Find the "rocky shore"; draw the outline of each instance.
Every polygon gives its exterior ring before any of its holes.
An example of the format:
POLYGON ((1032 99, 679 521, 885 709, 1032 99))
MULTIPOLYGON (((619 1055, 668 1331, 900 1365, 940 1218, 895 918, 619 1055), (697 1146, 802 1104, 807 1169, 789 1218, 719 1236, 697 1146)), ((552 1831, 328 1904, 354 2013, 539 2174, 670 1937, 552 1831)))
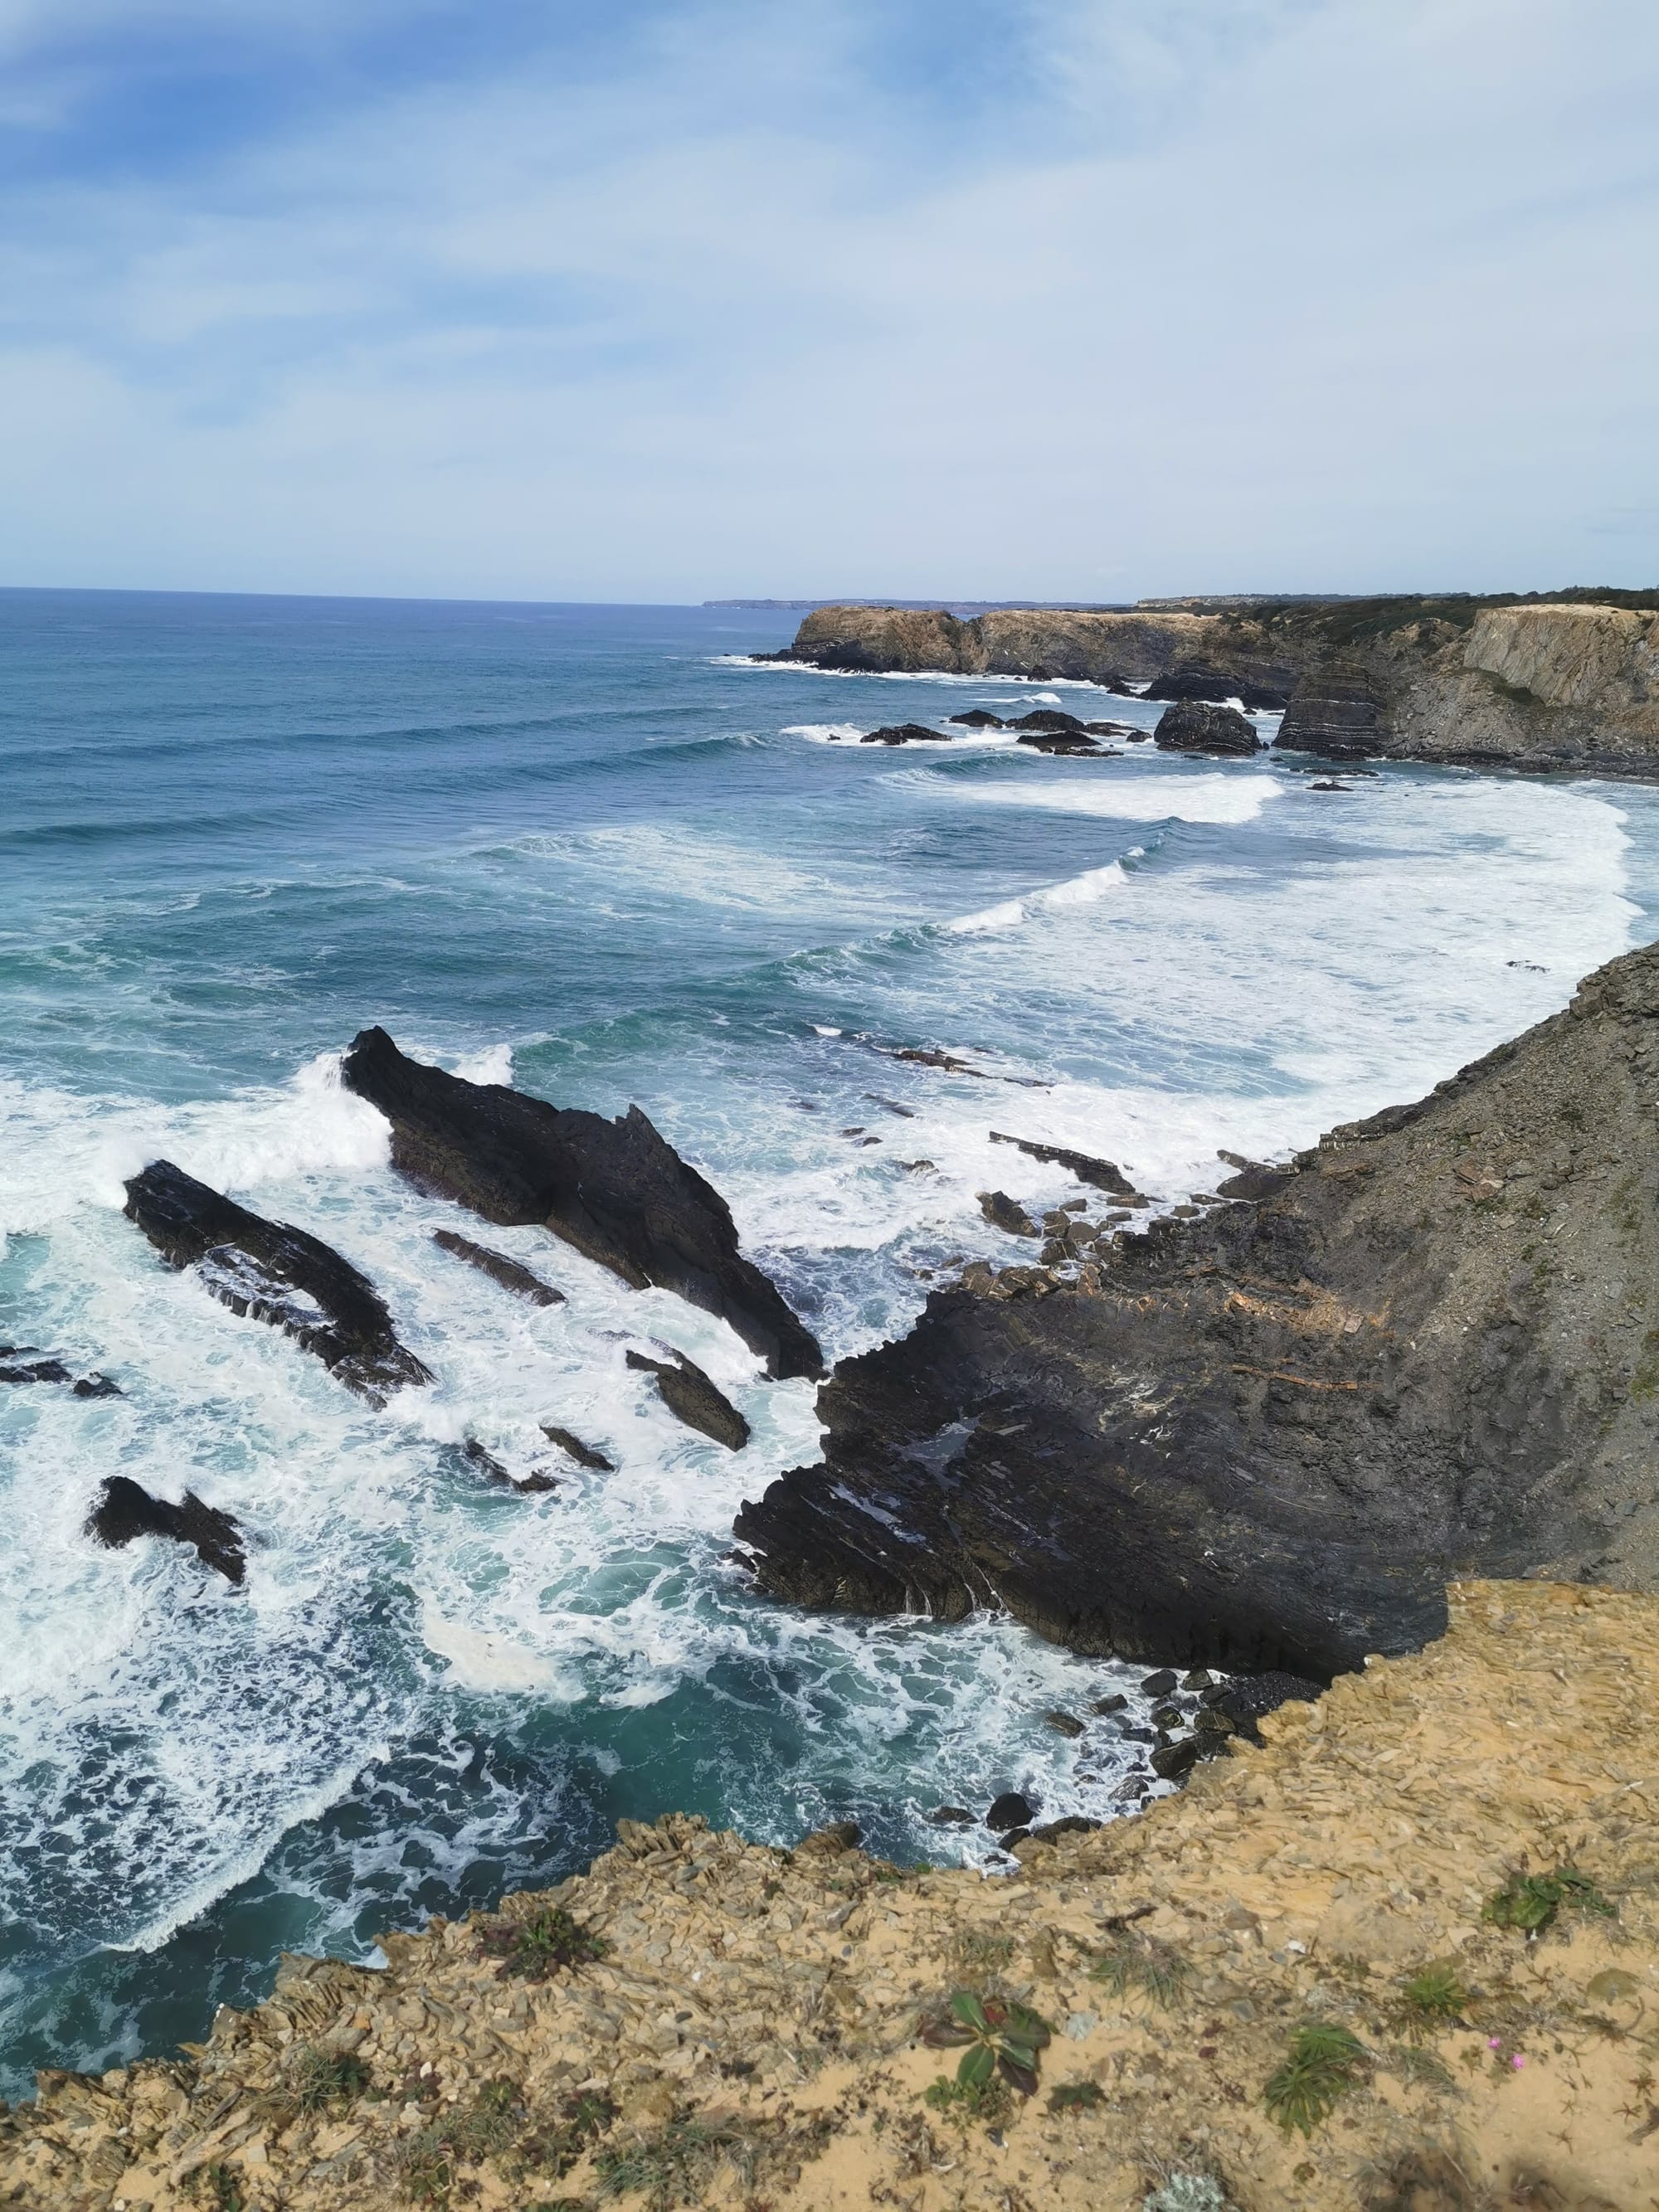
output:
POLYGON ((1659 1589, 1659 947, 1626 955, 1585 980, 1568 1009, 1442 1084, 1426 1098, 1338 1129, 1282 1167, 1245 1168, 1191 1205, 1137 1231, 1119 1206, 1098 1218, 1056 1210, 1037 1264, 994 1270, 981 1262, 933 1292, 909 1335, 840 1364, 819 1394, 823 1461, 785 1474, 736 1522, 762 1586, 810 1607, 955 1617, 995 1604, 1073 1650, 1328 1678, 1375 1652, 1401 1652, 1438 1633, 1449 1577, 1549 1573, 1659 1589))
POLYGON ((781 658, 829 669, 922 672, 1082 679, 1163 700, 1240 701, 1245 708, 1285 709, 1280 744, 1336 760, 1376 757, 1450 763, 1644 775, 1659 772, 1659 593, 1572 590, 1547 599, 1453 595, 1322 601, 1259 599, 1109 613, 1004 609, 963 621, 946 613, 873 606, 825 606, 808 615, 781 658))
POLYGON ((0 2204, 25 2212, 381 2212, 416 2204, 520 2212, 708 2204, 758 2212, 1636 2212, 1652 2200, 1659 2112, 1659 1601, 1624 1593, 1537 1583, 1454 1586, 1445 1637, 1420 1653, 1346 1674, 1317 1704, 1287 1704, 1176 1795, 1103 1830, 1026 1839, 1011 1877, 873 1863, 835 1828, 781 1851, 678 1815, 629 1825, 586 1874, 463 1922, 385 1939, 385 1972, 290 1957, 270 2001, 247 2014, 221 2009, 205 2044, 98 2076, 46 2075, 37 2103, 0 2116, 0 2204), (967 2021, 1018 2045, 1031 2063, 963 2091, 967 2021))

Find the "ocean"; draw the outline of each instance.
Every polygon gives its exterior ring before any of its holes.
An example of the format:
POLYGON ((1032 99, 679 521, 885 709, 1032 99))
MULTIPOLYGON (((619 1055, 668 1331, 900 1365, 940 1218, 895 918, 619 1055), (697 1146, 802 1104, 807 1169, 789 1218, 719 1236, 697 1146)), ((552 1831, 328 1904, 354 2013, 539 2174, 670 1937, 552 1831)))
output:
POLYGON ((792 635, 791 613, 10 591, 0 594, 0 1334, 113 1377, 124 1395, 89 1401, 45 1384, 0 1390, 0 2094, 24 2094, 36 2066, 103 2067, 203 2034, 216 2005, 262 1996, 284 1948, 374 1960, 376 1935, 560 1877, 605 1847, 616 1820, 683 1808, 777 1842, 843 1815, 891 1856, 987 1860, 992 1838, 926 1818, 1018 1786, 1054 1814, 1114 1815, 1143 1747, 1104 1720, 1069 1738, 1044 1720, 1121 1690, 1141 1720, 1140 1668, 1075 1658, 990 1615, 958 1626, 801 1616, 757 1598, 727 1554, 738 1504, 816 1449, 811 1386, 770 1381, 724 1325, 664 1291, 635 1292, 538 1231, 486 1232, 568 1293, 561 1307, 528 1309, 433 1245, 433 1228, 478 1224, 392 1176, 384 1122, 338 1085, 343 1048, 374 1022, 417 1057, 611 1115, 637 1102, 729 1200, 748 1248, 837 1357, 903 1329, 938 1276, 967 1256, 1030 1257, 981 1218, 975 1194, 996 1187, 1035 1209, 1079 1194, 1071 1176, 989 1140, 993 1129, 1109 1156, 1164 1203, 1214 1184, 1219 1149, 1270 1157, 1431 1083, 1564 1004, 1586 969, 1659 932, 1659 792, 1393 767, 1328 793, 1292 756, 1220 765, 1129 746, 1109 763, 1043 757, 996 732, 896 750, 856 742, 879 724, 1047 704, 1152 728, 1159 709, 1070 684, 833 675, 750 660, 792 635), (436 1382, 372 1412, 298 1347, 168 1270, 121 1212, 123 1178, 163 1154, 260 1212, 313 1229, 371 1275, 436 1382), (118 1472, 173 1499, 190 1487, 243 1522, 250 1570, 236 1590, 166 1543, 102 1551, 83 1532, 102 1480, 118 1472), (624 1360, 656 1342, 686 1351, 741 1404, 755 1435, 736 1455, 676 1424, 624 1360), (537 1497, 491 1489, 461 1455, 474 1437, 517 1473, 556 1465, 561 1487, 537 1497), (556 1462, 538 1423, 568 1425, 617 1462, 610 1474, 556 1462), (975 1073, 895 1057, 939 1048, 975 1073))

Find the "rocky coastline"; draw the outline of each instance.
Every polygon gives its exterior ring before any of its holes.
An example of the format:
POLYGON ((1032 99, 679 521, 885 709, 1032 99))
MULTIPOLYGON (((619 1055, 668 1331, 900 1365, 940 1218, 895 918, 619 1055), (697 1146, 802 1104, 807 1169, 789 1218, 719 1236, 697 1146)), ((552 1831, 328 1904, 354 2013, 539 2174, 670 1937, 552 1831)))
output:
POLYGON ((805 617, 792 645, 772 658, 830 670, 950 673, 1080 680, 1160 700, 1238 702, 1246 708, 1285 710, 1279 744, 1332 760, 1387 757, 1449 764, 1645 776, 1659 774, 1659 593, 1575 589, 1547 598, 1413 595, 1326 601, 1259 599, 1095 612, 1004 609, 963 620, 944 611, 852 605, 818 608, 805 617))
POLYGON ((204 2043, 98 2075, 46 2074, 36 2102, 0 2115, 0 2203, 21 2212, 397 2212, 419 2205, 518 2212, 709 2205, 758 2212, 1636 2212, 1652 2192, 1659 2046, 1659 1601, 1536 1581, 1455 1586, 1444 1637, 1419 1653, 1345 1676, 1318 1703, 1287 1703, 1176 1794, 1104 1829, 1027 1837, 1008 1878, 872 1861, 848 1823, 780 1850, 677 1814, 620 1826, 616 1847, 555 1889, 383 1942, 384 1970, 289 1956, 269 2001, 247 2014, 221 2008, 204 2043), (1022 2061, 964 2092, 967 2021, 1023 2035, 1022 2061))

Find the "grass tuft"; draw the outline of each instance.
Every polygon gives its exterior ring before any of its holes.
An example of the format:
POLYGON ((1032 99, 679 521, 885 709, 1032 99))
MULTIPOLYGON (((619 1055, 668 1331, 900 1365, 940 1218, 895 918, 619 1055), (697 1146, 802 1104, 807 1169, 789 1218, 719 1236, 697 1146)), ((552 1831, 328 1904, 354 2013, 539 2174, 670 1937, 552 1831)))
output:
POLYGON ((606 1941, 584 1926, 562 1907, 551 1907, 526 1920, 501 1919, 484 1928, 483 1949, 501 1958, 500 1976, 545 1980, 559 1970, 604 1959, 610 1948, 606 1941))
POLYGON ((1294 2127, 1308 2137, 1353 2084, 1368 2055, 1363 2045, 1346 2029, 1330 2024, 1309 2024, 1293 2032, 1286 2059, 1265 2086, 1264 2097, 1268 2113, 1287 2133, 1294 2127))
POLYGON ((1171 1946, 1153 1937, 1125 1936, 1097 1955, 1089 1969, 1091 1978, 1103 1984, 1113 1996, 1123 2002, 1137 1993, 1167 2008, 1179 2001, 1191 1979, 1191 1966, 1182 1955, 1171 1946))

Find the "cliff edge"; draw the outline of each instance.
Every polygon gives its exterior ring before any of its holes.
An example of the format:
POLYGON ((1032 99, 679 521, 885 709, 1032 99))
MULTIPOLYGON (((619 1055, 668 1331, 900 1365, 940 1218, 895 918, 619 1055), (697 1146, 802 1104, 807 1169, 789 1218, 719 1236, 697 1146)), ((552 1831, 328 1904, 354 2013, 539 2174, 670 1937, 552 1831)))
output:
POLYGON ((1421 1653, 1346 1677, 1316 1705, 1287 1705, 1180 1794, 1096 1832, 1024 1842, 1012 1878, 873 1863, 834 1829, 781 1851, 677 1815, 622 1828, 617 1847, 552 1892, 508 1898, 498 1912, 386 1940, 386 1971, 290 1958, 270 2001, 246 2014, 222 2008, 205 2045, 99 2075, 44 2075, 37 2103, 0 2117, 0 2203, 24 2212, 382 2212, 417 2204, 519 2212, 707 2205, 761 2212, 1632 2212, 1650 2201, 1659 2122, 1659 1603, 1575 1586, 1474 1583, 1450 1591, 1447 1637, 1421 1653), (936 2047, 953 2002, 1026 2036, 1036 2091, 952 2092, 964 2046, 936 2047))

